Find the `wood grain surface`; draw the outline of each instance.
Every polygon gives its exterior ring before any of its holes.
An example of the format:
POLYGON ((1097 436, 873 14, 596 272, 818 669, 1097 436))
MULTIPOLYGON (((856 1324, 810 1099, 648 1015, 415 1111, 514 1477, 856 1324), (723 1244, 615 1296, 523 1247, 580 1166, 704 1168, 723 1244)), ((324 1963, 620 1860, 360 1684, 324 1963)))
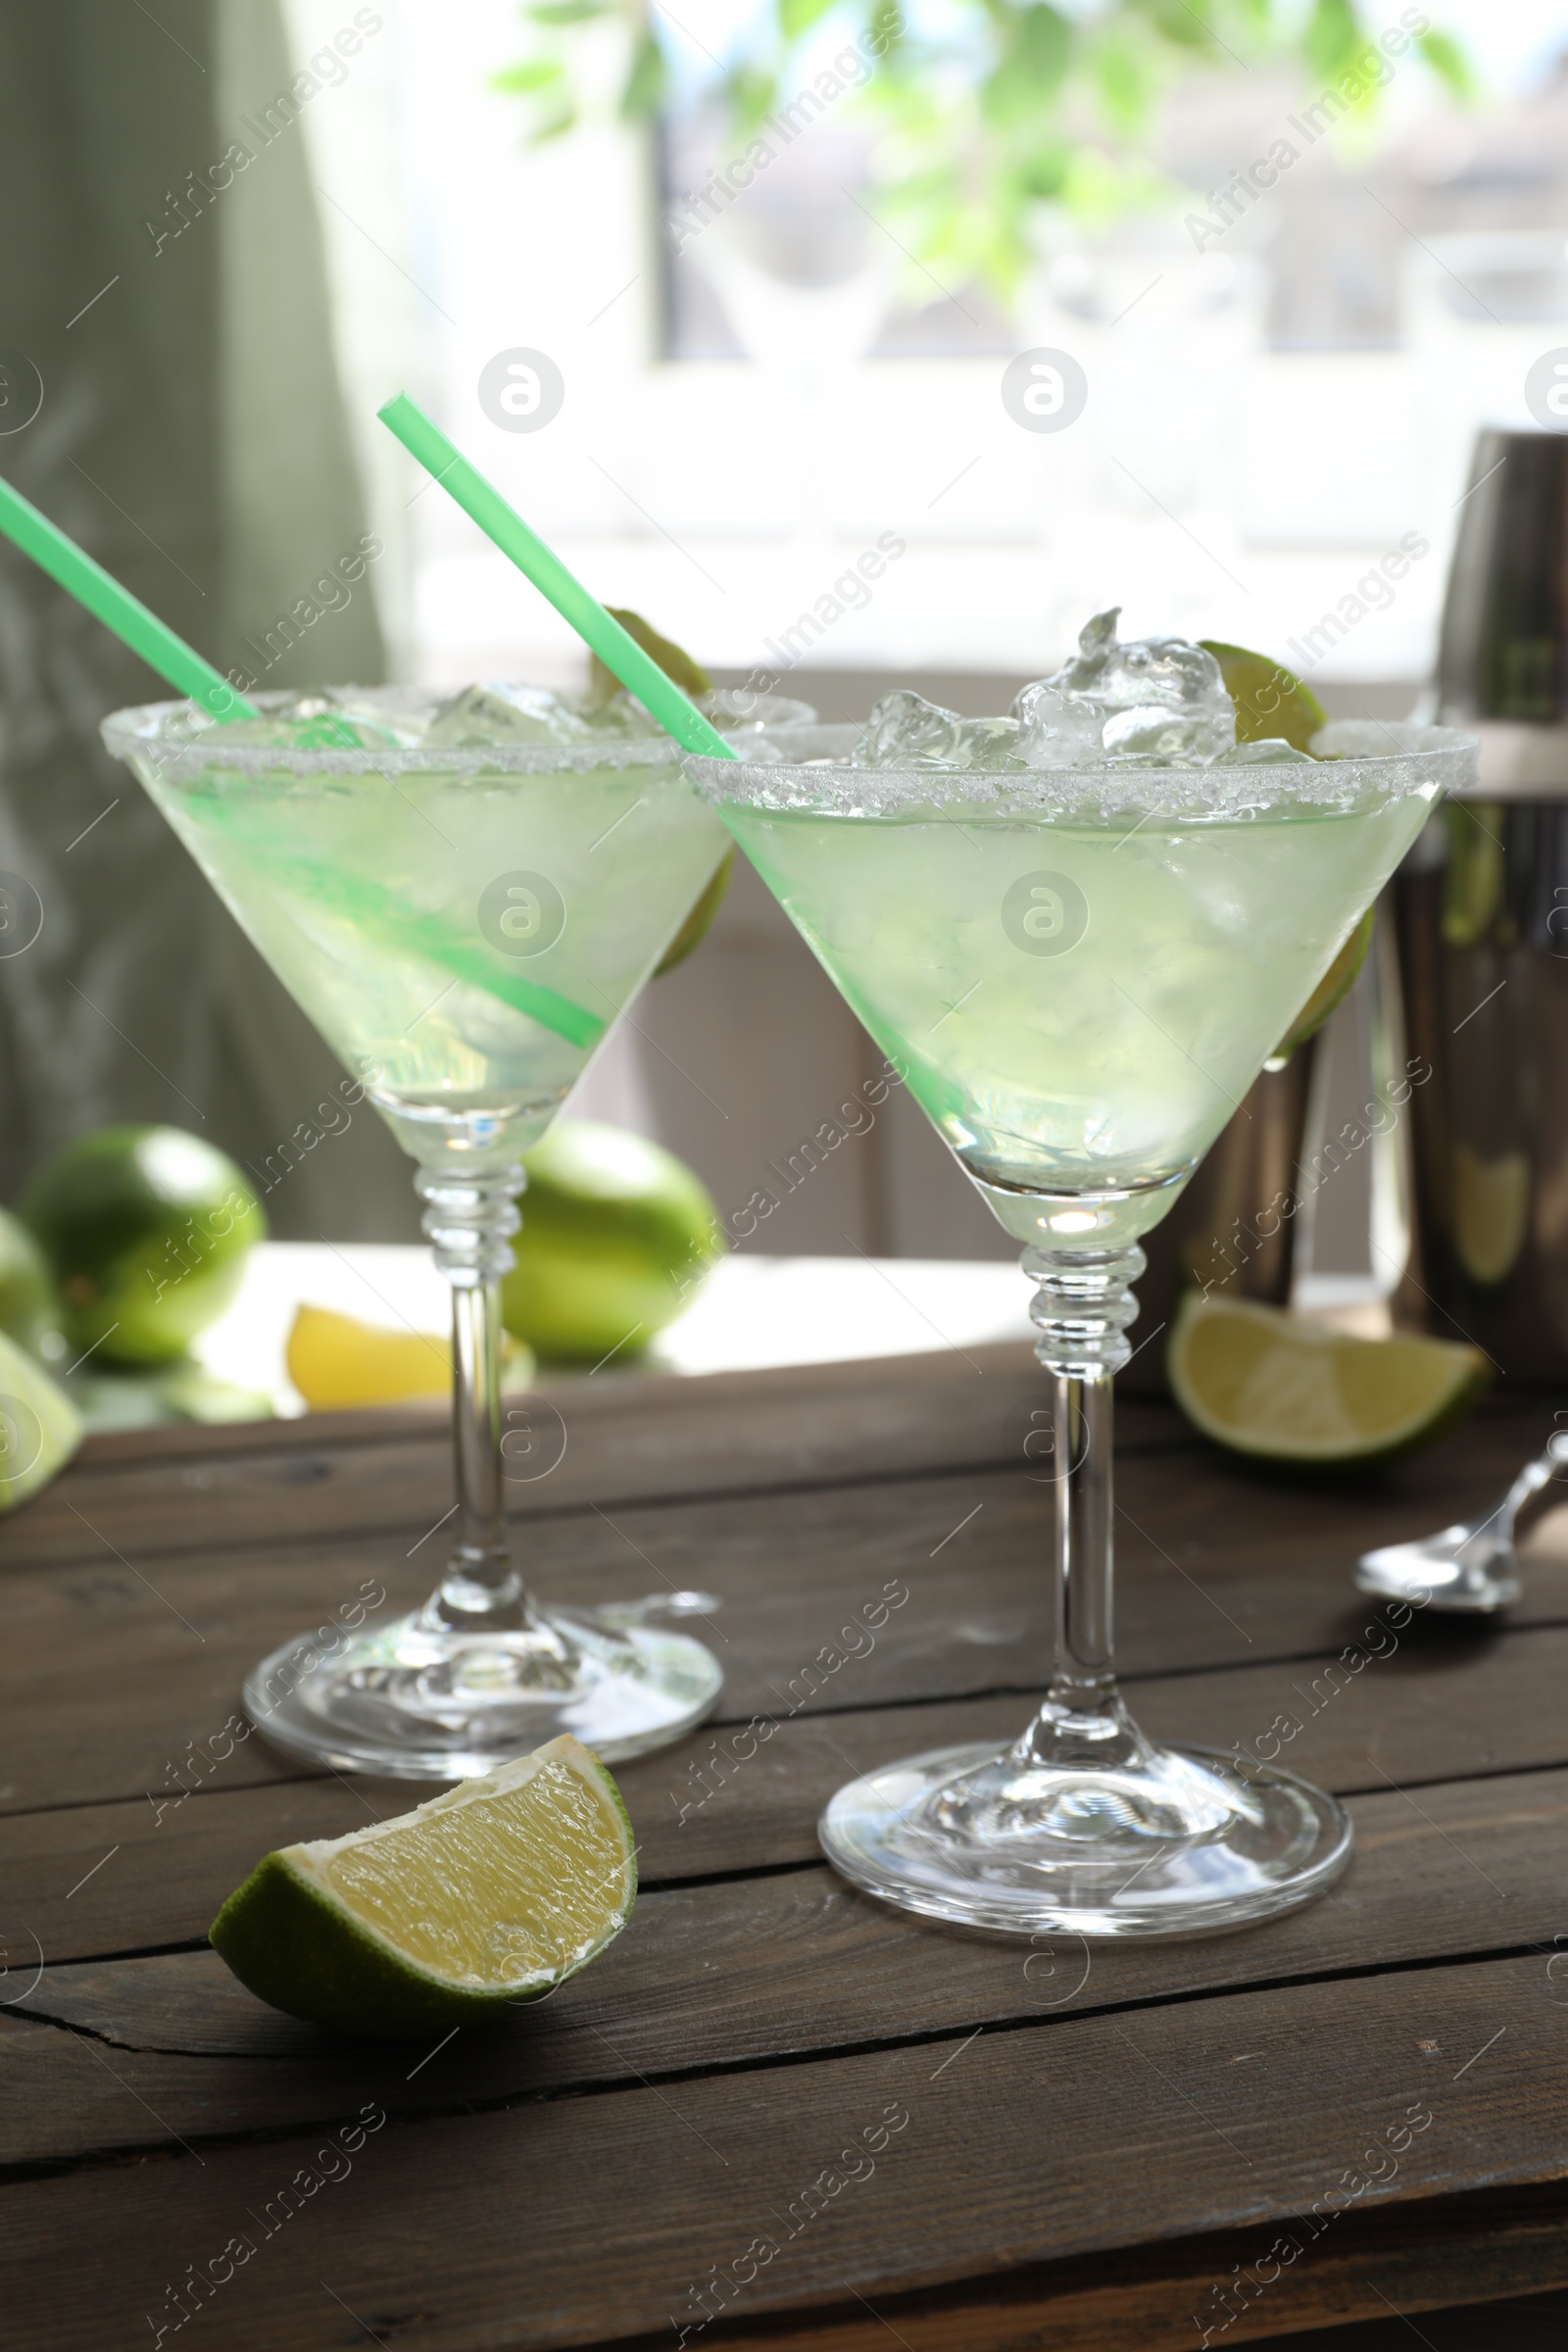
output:
POLYGON ((638 1836, 644 1893, 620 1941, 543 2008, 425 2052, 329 2037, 255 2002, 204 1943, 213 1911, 266 1849, 403 1810, 419 1788, 308 1772, 242 1733, 239 1680, 262 1651, 364 1592, 387 1612, 420 1598, 435 1570, 450 1475, 440 1422, 421 1412, 103 1440, 0 1536, 0 2169, 8 2313, 29 2348, 125 2343, 453 2347, 770 2343, 956 2352, 1240 2343, 1350 2319, 1533 2291, 1568 2280, 1568 1511, 1537 1525, 1522 1606, 1499 1628, 1390 1619, 1348 1582, 1359 1549, 1441 1524, 1491 1499, 1551 1422, 1536 1402, 1495 1404, 1424 1460, 1350 1486, 1281 1481, 1227 1461, 1157 1404, 1122 1414, 1117 1544, 1120 1654, 1138 1719, 1157 1735, 1268 1752, 1346 1794, 1359 1834, 1351 1871, 1321 1902, 1260 1929, 1198 1943, 1123 1947, 951 1935, 864 1901, 821 1864, 813 1822, 841 1780, 901 1753, 1016 1731, 1048 1670, 1042 1386, 1024 1348, 779 1374, 571 1383, 533 1404, 530 1444, 565 1450, 511 1496, 519 1552, 541 1592, 580 1606, 680 1585, 709 1590, 726 1692, 710 1726, 618 1773, 638 1836), (892 1604, 870 1646, 840 1638, 877 1597, 892 1604))

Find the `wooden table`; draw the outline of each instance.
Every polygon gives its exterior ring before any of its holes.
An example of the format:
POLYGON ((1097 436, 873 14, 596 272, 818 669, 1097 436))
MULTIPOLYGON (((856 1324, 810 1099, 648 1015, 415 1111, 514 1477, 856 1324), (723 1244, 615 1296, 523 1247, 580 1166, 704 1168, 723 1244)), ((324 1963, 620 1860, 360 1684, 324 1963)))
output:
POLYGON ((1427 1459, 1353 1489, 1269 1482, 1200 1446, 1167 1407, 1129 1405, 1121 1419, 1120 1653, 1139 1717, 1154 1733, 1257 1748, 1294 1721, 1288 1760, 1348 1797, 1359 1834, 1352 1869, 1328 1898, 1279 1923, 1204 1943, 1119 1948, 986 1940, 922 1927, 853 1894, 818 1860, 813 1820, 842 1778, 918 1747, 1016 1729, 1044 1673, 1046 1489, 1024 1449, 1043 1384, 1022 1348, 694 1382, 602 1378, 557 1394, 570 1441, 554 1474, 516 1490, 519 1541, 541 1592, 561 1597, 631 1597, 667 1579, 722 1593, 722 1720, 620 1776, 641 1842, 644 1894, 611 1953, 537 2014, 426 2050, 338 2041, 255 2003, 203 1942, 217 1904, 269 1847, 351 1829, 419 1792, 305 1772, 235 1733, 241 1670, 277 1641, 379 1582, 393 1606, 425 1591, 448 1499, 446 1442, 435 1418, 377 1416, 93 1441, 69 1474, 2 1530, 3 2202, 6 2317, 27 2352, 123 2345, 485 2347, 754 2342, 841 2348, 1185 2347, 1541 2289, 1568 2280, 1568 1545, 1545 1527, 1519 1609, 1492 1630, 1418 1618, 1397 1633, 1348 1583, 1357 1549, 1442 1523, 1491 1496, 1550 1423, 1547 1403, 1495 1405, 1427 1459), (871 1643, 840 1632, 902 1590, 871 1643))

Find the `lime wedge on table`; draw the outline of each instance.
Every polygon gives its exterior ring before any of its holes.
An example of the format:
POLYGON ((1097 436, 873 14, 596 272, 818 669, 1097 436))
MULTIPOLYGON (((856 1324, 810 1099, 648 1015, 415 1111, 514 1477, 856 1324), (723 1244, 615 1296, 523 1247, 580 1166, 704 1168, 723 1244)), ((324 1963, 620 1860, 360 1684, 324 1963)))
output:
POLYGON ((59 1385, 16 1343, 0 1333, 0 1514, 17 1507, 49 1482, 76 1451, 85 1431, 76 1407, 59 1385))
POLYGON ((633 1835, 613 1780, 596 1756, 567 1735, 480 1778, 464 1783, 410 1812, 340 1838, 293 1845, 268 1855, 219 1913, 209 1939, 242 1983, 274 2007, 342 2032, 388 2039, 417 2038, 464 2025, 490 2023, 544 1995, 597 1955, 621 1929, 636 1897, 633 1835))
POLYGON ((1421 1448, 1465 1413, 1490 1382, 1490 1366, 1481 1351, 1469 1346, 1420 1337, 1355 1339, 1251 1301, 1189 1298, 1180 1309, 1168 1350, 1168 1374, 1177 1401, 1201 1432, 1234 1450, 1286 1464, 1363 1466, 1421 1448))

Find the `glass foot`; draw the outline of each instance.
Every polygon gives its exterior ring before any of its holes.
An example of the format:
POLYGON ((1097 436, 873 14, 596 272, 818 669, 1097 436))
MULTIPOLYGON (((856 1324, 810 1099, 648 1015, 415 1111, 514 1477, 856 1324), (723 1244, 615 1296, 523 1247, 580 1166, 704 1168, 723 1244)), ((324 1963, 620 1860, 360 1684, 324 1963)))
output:
POLYGON ((1337 1801, 1292 1775, 1206 1749, 1165 1749, 1134 1734, 1136 1752, 1115 1763, 1060 1765, 986 1745, 952 1747, 902 1761, 852 1782, 835 1794, 818 1827, 829 1861, 858 1888, 905 1909, 971 1927, 1026 1936, 1051 1929, 1105 1937, 1195 1936, 1244 1926, 1310 1900, 1336 1879, 1349 1858, 1353 1827, 1337 1801))
POLYGON ((424 1609, 379 1630, 328 1642, 308 1637, 286 1643, 258 1665, 244 1687, 245 1711, 267 1739, 293 1754, 337 1768, 396 1778, 456 1780, 483 1773, 566 1732, 608 1762, 622 1760, 673 1741, 711 1712, 722 1684, 722 1669, 707 1647, 687 1636, 640 1623, 612 1625, 535 1607, 527 1624, 515 1631, 463 1632, 424 1609))

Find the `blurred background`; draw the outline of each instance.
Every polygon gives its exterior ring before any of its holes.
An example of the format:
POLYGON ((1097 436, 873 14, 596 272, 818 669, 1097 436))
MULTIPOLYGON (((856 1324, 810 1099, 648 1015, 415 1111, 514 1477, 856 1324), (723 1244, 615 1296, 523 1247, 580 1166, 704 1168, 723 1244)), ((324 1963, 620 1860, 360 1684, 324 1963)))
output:
MULTIPOLYGON (((635 607, 728 683, 764 669, 831 716, 858 716, 894 683, 981 713, 1061 662, 1089 614, 1119 600, 1125 635, 1167 630, 1256 645, 1306 674, 1332 714, 1403 715, 1431 676, 1444 581, 1478 424, 1533 421, 1526 379, 1568 335, 1568 0, 1432 0, 1431 10, 1335 0, 934 0, 931 6, 682 0, 679 15, 636 1, 166 0, 110 11, 87 0, 0 0, 0 185, 13 234, 0 269, 0 469, 239 682, 580 680, 580 651, 554 613, 406 460, 373 412, 406 384, 607 602, 635 607), (836 588, 859 553, 890 556, 875 587, 836 588), (1398 587, 1356 588, 1393 549, 1410 558, 1398 587)), ((38 891, 47 920, 25 951, 0 956, 0 1198, 63 1142, 116 1117, 191 1127, 258 1172, 336 1083, 337 1068, 96 734, 104 711, 159 693, 149 674, 8 547, 0 547, 0 867, 38 891)), ((726 1221, 878 1067, 880 1056, 744 867, 702 953, 646 993, 572 1104, 668 1143, 704 1176, 726 1221)), ((1011 1250, 919 1114, 895 1092, 881 1117, 809 1171, 744 1250, 1001 1259, 1011 1250)), ((414 1203, 402 1155, 367 1112, 298 1163, 267 1207, 282 1239, 414 1240, 414 1203)), ((1322 1194, 1307 1273, 1365 1271, 1366 1154, 1322 1194)), ((1323 1086, 1355 1092, 1367 1054, 1364 990, 1327 1035, 1323 1086)))

